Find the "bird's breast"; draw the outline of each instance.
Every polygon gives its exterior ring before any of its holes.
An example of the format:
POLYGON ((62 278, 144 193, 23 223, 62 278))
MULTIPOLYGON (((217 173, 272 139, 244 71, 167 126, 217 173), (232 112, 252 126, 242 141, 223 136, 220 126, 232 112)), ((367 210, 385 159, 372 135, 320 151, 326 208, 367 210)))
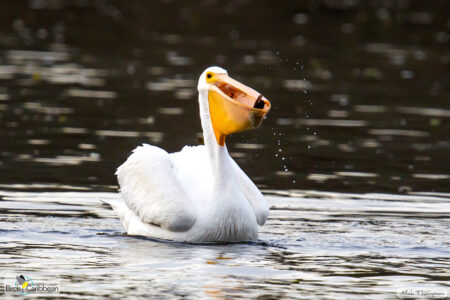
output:
MULTIPOLYGON (((258 229, 256 218, 246 198, 233 199, 220 197, 214 206, 210 208, 206 214, 205 221, 203 225, 204 231, 207 236, 206 239, 213 241, 251 241, 257 239, 258 229)), ((227 195, 232 197, 232 195, 227 195)))

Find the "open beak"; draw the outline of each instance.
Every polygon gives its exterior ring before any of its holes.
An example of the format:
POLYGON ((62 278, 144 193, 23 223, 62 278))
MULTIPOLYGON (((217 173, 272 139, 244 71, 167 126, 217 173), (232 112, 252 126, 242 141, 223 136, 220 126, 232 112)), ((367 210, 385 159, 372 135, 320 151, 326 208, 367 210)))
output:
POLYGON ((259 93, 224 74, 217 74, 214 81, 210 82, 208 98, 209 98, 209 106, 212 123, 217 142, 220 146, 224 146, 225 142, 225 137, 230 134, 259 127, 264 117, 270 109, 271 105, 269 101, 259 93))

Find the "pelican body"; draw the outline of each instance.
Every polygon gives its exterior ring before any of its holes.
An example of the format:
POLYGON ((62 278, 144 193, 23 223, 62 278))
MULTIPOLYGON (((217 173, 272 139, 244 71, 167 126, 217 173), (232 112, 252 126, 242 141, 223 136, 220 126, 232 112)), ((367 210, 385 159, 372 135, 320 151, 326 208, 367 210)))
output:
POLYGON ((211 242, 252 241, 257 239, 259 226, 264 225, 269 213, 269 207, 264 197, 257 187, 229 155, 225 142, 226 135, 258 127, 270 108, 270 102, 256 91, 230 78, 224 69, 217 67, 209 67, 201 74, 198 84, 200 115, 205 145, 192 147, 187 145, 179 152, 169 154, 161 148, 145 144, 135 149, 126 161, 118 169, 116 173, 120 187, 121 201, 108 202, 118 214, 128 234, 182 242, 211 242))

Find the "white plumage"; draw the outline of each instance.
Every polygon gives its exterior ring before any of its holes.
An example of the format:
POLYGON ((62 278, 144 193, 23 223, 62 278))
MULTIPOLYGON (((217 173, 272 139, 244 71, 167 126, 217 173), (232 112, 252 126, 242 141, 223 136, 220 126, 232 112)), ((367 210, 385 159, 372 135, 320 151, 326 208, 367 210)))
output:
POLYGON ((205 146, 190 147, 186 146, 179 152, 170 154, 160 148, 145 144, 135 149, 125 163, 119 167, 116 173, 119 182, 122 201, 109 202, 118 214, 128 234, 141 235, 168 240, 194 242, 248 241, 257 239, 258 231, 258 224, 262 226, 266 221, 269 211, 267 203, 260 191, 229 155, 226 146, 219 146, 216 141, 211 123, 208 100, 208 85, 205 80, 207 72, 226 73, 223 69, 216 67, 206 69, 200 77, 198 86, 199 94, 200 114, 205 142, 205 146))

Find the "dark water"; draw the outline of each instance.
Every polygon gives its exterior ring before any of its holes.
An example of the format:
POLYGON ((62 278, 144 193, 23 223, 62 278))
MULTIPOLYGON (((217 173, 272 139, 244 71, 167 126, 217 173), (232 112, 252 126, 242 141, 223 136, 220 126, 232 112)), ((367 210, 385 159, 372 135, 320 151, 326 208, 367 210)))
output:
POLYGON ((164 295, 195 297, 277 296, 299 298, 380 298, 393 297, 399 287, 448 288, 449 264, 450 164, 450 100, 449 72, 450 54, 449 1, 195 1, 0 1, 0 244, 0 266, 8 272, 50 273, 60 275, 63 293, 81 298, 112 295, 122 296, 164 295), (261 232, 261 243, 249 245, 196 246, 164 243, 123 236, 120 224, 97 198, 116 197, 115 170, 138 144, 147 142, 175 152, 187 144, 198 145, 201 140, 196 88, 198 76, 209 65, 221 65, 230 75, 264 94, 272 103, 272 110, 259 130, 229 136, 226 143, 233 157, 268 196, 272 205, 271 219, 261 232))
POLYGON ((345 8, 313 1, 304 4, 234 1, 224 5, 210 1, 199 2, 195 5, 168 1, 134 2, 130 4, 102 1, 92 4, 88 1, 1 1, 0 13, 1 144, 0 180, 4 183, 57 183, 106 189, 116 183, 113 173, 134 147, 144 142, 158 145, 170 151, 176 151, 186 144, 197 145, 200 132, 196 87, 198 76, 205 67, 217 64, 226 68, 231 75, 260 91, 273 102, 273 109, 260 130, 236 135, 228 139, 228 146, 238 162, 260 186, 279 189, 300 188, 353 192, 382 191, 386 192, 421 191, 449 192, 450 171, 448 166, 450 105, 449 98, 449 25, 447 1, 433 1, 431 5, 417 1, 381 6, 374 3, 345 8))

